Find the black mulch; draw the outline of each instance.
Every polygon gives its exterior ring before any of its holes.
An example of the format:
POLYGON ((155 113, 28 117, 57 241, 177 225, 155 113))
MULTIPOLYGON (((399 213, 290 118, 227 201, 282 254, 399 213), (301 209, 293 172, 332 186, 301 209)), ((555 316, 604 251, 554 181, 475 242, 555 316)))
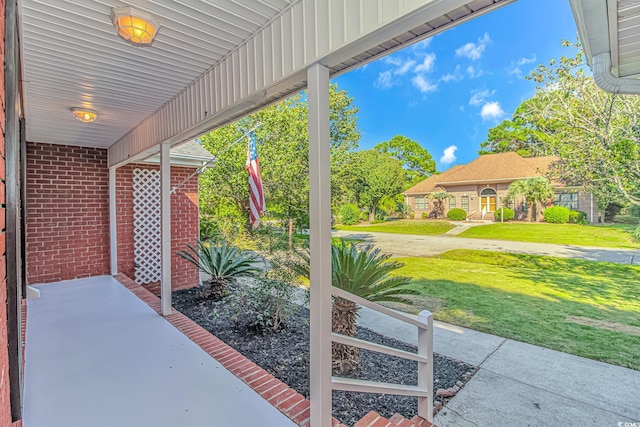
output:
MULTIPOLYGON (((173 306, 187 316, 270 373, 309 399, 309 311, 304 307, 278 332, 260 334, 244 325, 248 324, 241 314, 235 322, 230 316, 224 300, 217 302, 199 300, 195 288, 173 292, 173 306)), ((409 419, 417 414, 417 398, 412 397, 333 391, 333 415, 347 425, 352 425, 372 409, 388 418, 397 412, 409 419)), ((361 379, 417 385, 417 362, 361 349, 362 368, 352 376, 361 379)), ((452 388, 459 380, 464 384, 475 371, 476 367, 434 353, 434 392, 440 388, 452 388)), ((358 327, 358 338, 409 351, 416 352, 415 347, 365 328, 358 327)), ((442 400, 434 396, 436 402, 442 400)))

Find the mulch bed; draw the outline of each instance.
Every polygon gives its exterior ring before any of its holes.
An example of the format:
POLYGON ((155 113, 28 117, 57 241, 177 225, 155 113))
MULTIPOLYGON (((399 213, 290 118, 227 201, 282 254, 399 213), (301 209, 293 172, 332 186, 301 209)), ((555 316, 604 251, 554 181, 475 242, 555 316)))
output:
MULTIPOLYGON (((284 328, 276 332, 261 334, 246 326, 249 322, 241 313, 235 321, 230 315, 224 299, 217 302, 201 300, 197 294, 197 288, 173 292, 173 306, 194 321, 270 373, 309 399, 309 311, 301 307, 298 313, 288 320, 284 328)), ((352 425, 372 409, 387 418, 397 412, 409 419, 417 414, 417 398, 413 397, 333 391, 333 416, 347 425, 352 425)), ((404 384, 417 384, 417 362, 361 349, 361 369, 353 374, 353 378, 404 384)), ((440 388, 451 388, 459 382, 466 382, 476 370, 474 366, 449 358, 434 353, 434 392, 440 388)), ((358 326, 358 338, 416 353, 416 347, 358 326)), ((443 400, 434 396, 434 402, 443 400)))

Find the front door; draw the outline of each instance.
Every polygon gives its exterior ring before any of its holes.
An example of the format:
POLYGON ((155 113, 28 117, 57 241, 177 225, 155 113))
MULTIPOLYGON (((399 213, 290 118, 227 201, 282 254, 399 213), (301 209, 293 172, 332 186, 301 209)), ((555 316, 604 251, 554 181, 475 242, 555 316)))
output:
POLYGON ((492 196, 481 196, 481 212, 495 212, 496 208, 496 196, 494 195, 492 196))

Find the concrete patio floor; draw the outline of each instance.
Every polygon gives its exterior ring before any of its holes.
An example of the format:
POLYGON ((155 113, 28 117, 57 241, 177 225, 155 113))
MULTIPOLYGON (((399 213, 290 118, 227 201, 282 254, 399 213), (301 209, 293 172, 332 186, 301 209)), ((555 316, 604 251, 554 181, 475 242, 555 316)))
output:
POLYGON ((42 298, 28 301, 24 388, 24 427, 101 427, 152 426, 156 427, 195 426, 264 426, 291 427, 295 424, 200 348, 112 277, 103 276, 37 286, 42 298))
MULTIPOLYGON (((434 322, 434 352, 481 367, 465 386, 435 417, 434 422, 441 427, 500 426, 618 426, 622 423, 640 423, 640 371, 633 370, 588 359, 439 322, 434 322)), ((359 324, 391 337, 416 345, 417 333, 414 327, 362 307, 359 324)), ((628 350, 638 352, 637 347, 628 350)))

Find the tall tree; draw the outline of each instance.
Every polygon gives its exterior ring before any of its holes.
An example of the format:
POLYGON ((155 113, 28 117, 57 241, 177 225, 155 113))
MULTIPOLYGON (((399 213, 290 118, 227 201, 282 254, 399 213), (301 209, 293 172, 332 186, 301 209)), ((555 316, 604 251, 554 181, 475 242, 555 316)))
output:
POLYGON ((394 196, 402 190, 405 179, 405 172, 400 161, 374 149, 358 152, 355 163, 357 164, 355 189, 358 199, 359 205, 369 207, 371 222, 375 219, 376 208, 381 199, 385 196, 394 196))
POLYGON ((380 143, 373 148, 381 153, 385 153, 400 161, 406 172, 406 178, 405 189, 414 185, 436 172, 436 164, 428 150, 424 149, 420 144, 407 137, 400 135, 396 135, 391 140, 380 143))
POLYGON ((487 140, 481 143, 479 154, 510 152, 515 152, 524 157, 536 157, 549 155, 552 147, 556 145, 554 123, 550 123, 543 117, 536 117, 535 122, 532 121, 531 112, 541 100, 535 97, 521 103, 514 113, 511 119, 507 119, 489 130, 487 140))
MULTIPOLYGON (((263 185, 268 211, 284 219, 293 219, 298 226, 304 226, 308 220, 309 187, 308 168, 308 113, 305 93, 301 93, 257 112, 243 119, 212 132, 201 138, 205 147, 215 155, 219 155, 216 165, 204 173, 200 182, 200 200, 203 214, 214 215, 220 222, 231 213, 235 220, 239 215, 246 224, 248 216, 248 193, 245 166, 247 143, 245 138, 234 146, 228 147, 247 130, 261 124, 255 131, 263 181, 263 185)), ((340 89, 333 83, 330 87, 330 135, 332 170, 339 177, 358 145, 359 133, 357 126, 357 109, 346 91, 340 89)), ((352 191, 352 187, 344 187, 332 176, 334 198, 341 198, 344 191, 352 191)))
POLYGON ((550 60, 548 65, 540 65, 527 77, 538 84, 535 95, 520 105, 511 121, 502 124, 490 131, 488 140, 482 146, 483 150, 490 152, 515 151, 533 155, 549 154, 559 157, 560 161, 552 168, 550 176, 573 185, 581 185, 594 194, 601 209, 613 201, 640 206, 640 97, 608 93, 598 88, 591 76, 586 73, 583 52, 580 44, 563 41, 563 45, 575 51, 574 55, 550 60))
POLYGON ((548 200, 554 196, 554 191, 549 180, 543 177, 531 178, 524 180, 519 180, 511 183, 508 190, 507 199, 514 200, 518 197, 523 197, 528 205, 527 218, 529 221, 536 220, 539 211, 539 207, 545 204, 548 200))

